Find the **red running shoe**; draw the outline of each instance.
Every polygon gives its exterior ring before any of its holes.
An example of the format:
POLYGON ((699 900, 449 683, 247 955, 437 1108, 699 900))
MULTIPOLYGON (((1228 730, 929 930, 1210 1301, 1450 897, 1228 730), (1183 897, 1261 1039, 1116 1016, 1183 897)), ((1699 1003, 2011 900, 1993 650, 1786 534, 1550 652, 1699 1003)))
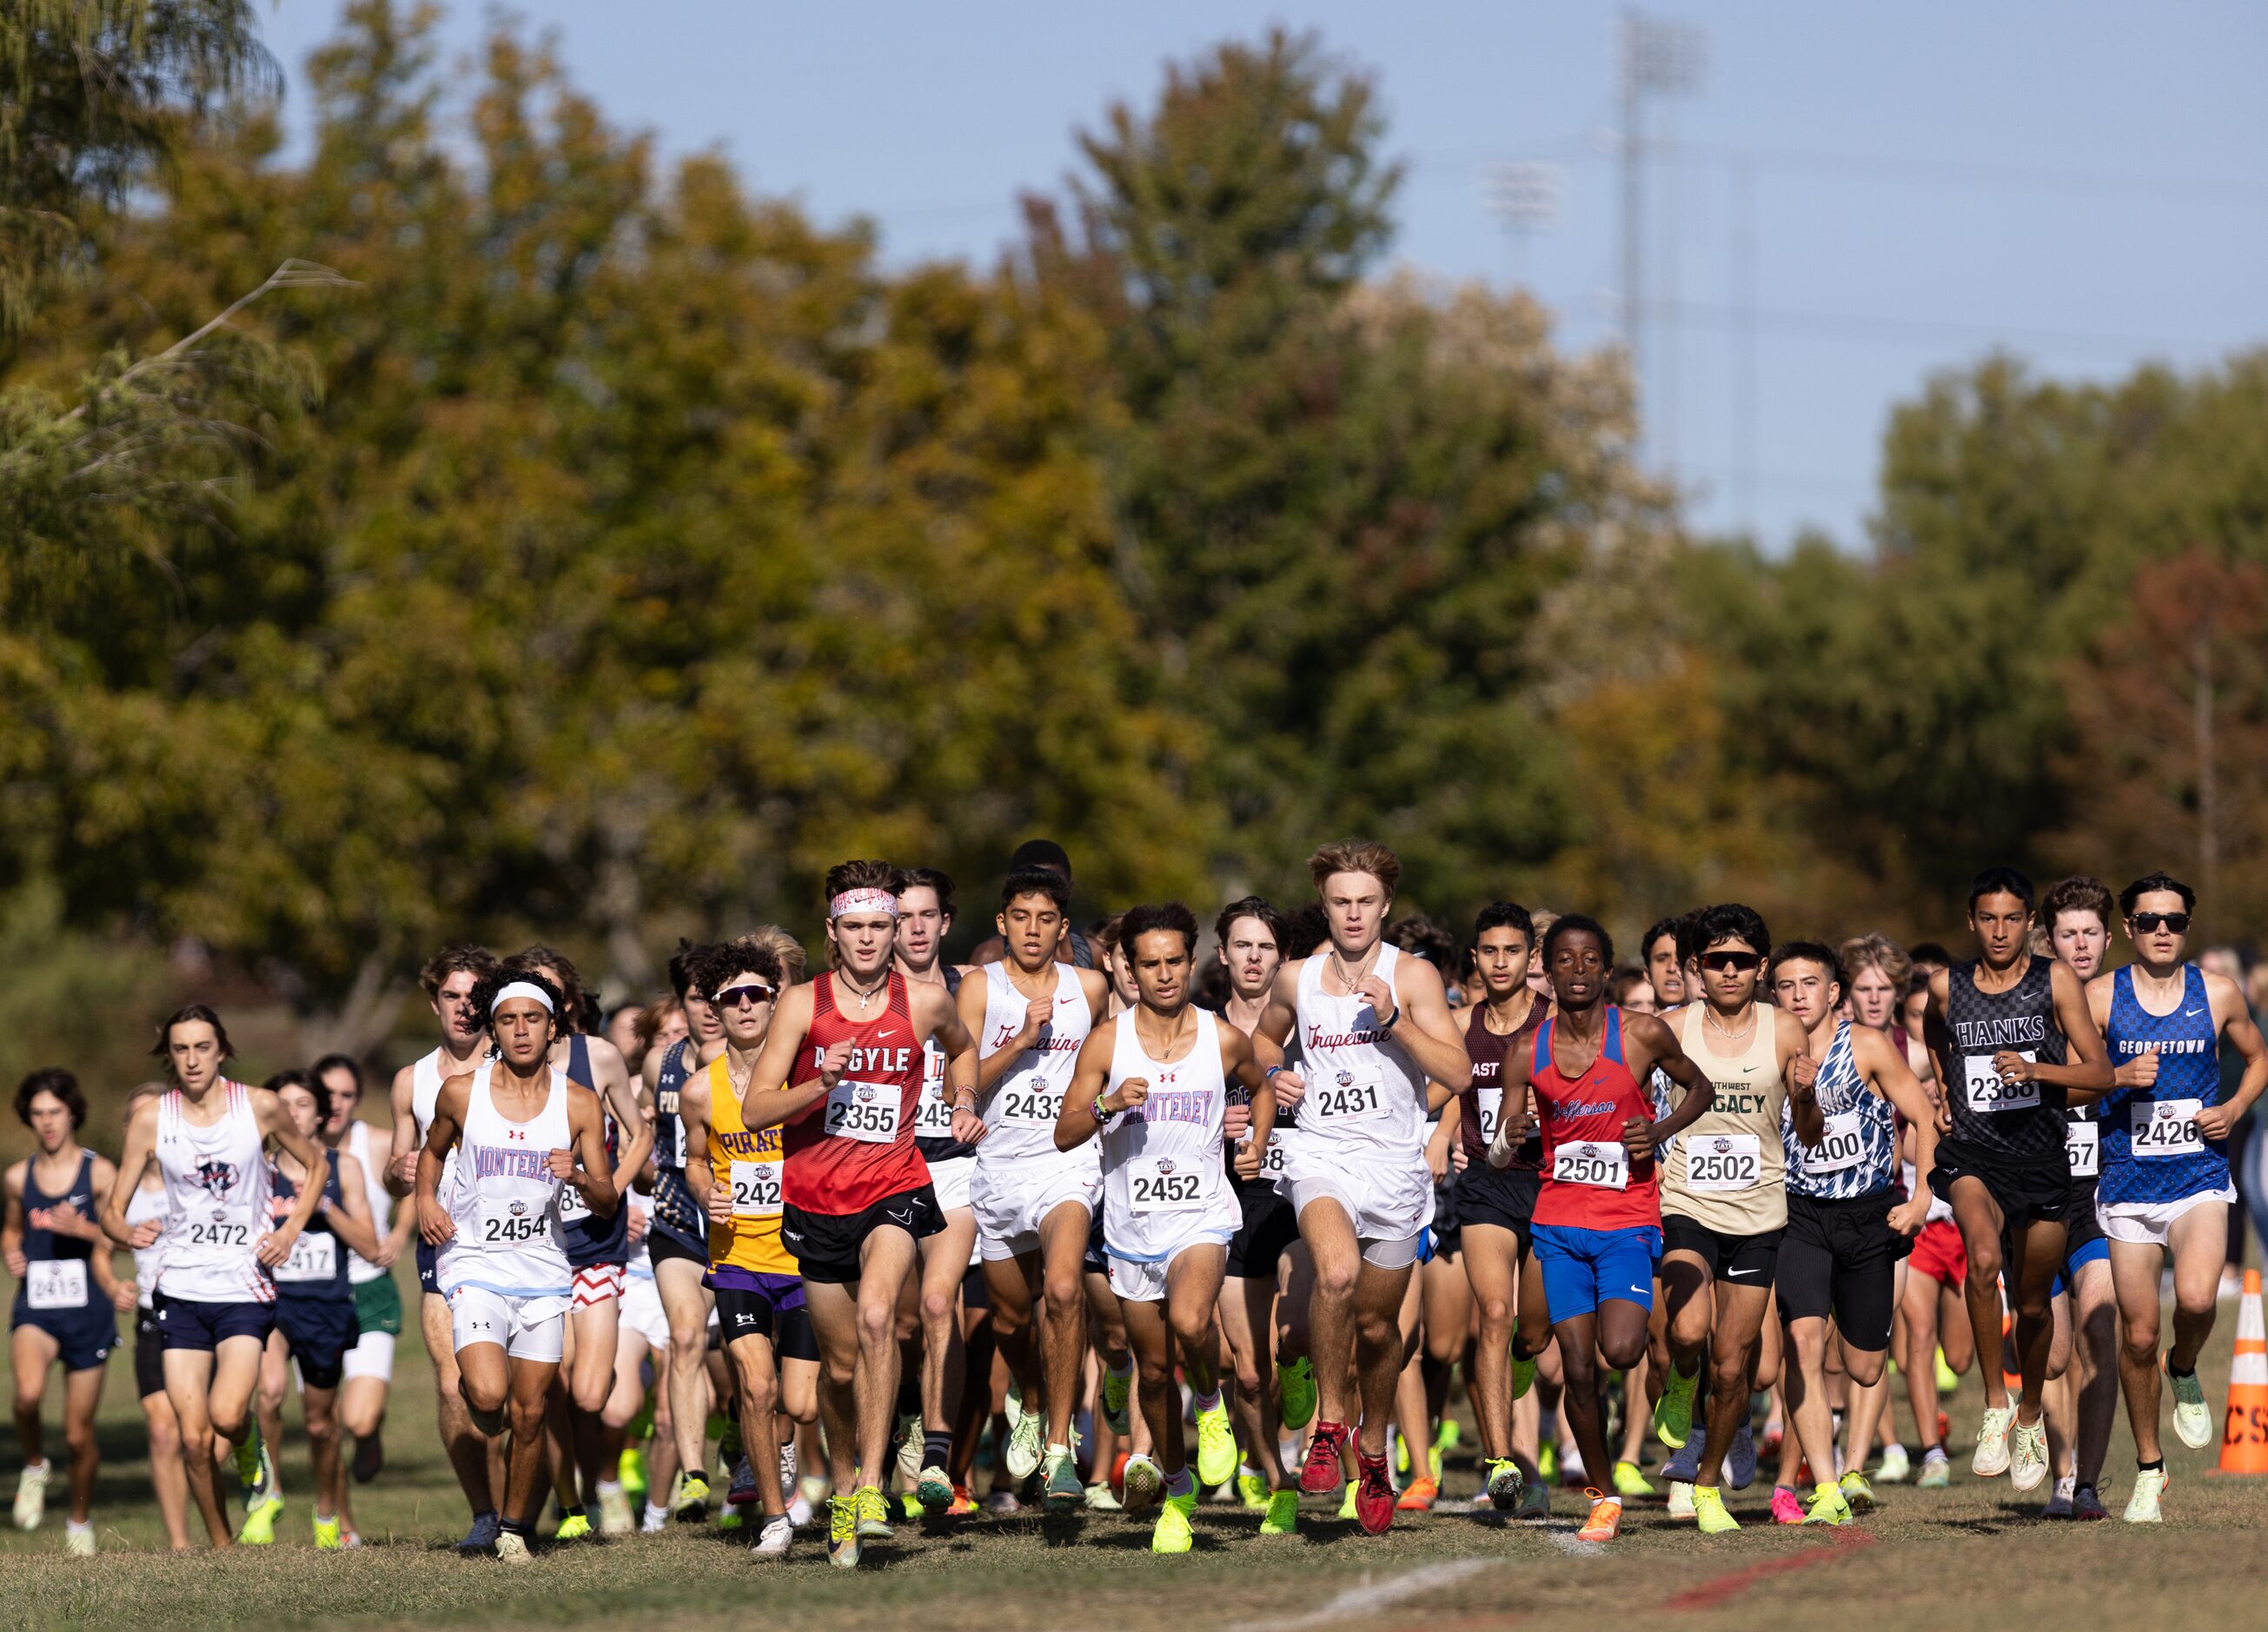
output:
POLYGON ((1375 1459, 1358 1453, 1359 1480, 1355 1506, 1357 1518, 1366 1533, 1373 1535, 1383 1534, 1391 1526, 1397 1501, 1387 1457, 1383 1453, 1375 1459))
POLYGON ((1299 1482, 1303 1496, 1327 1496, 1337 1493, 1344 1486, 1342 1454, 1348 1440, 1348 1428, 1344 1424, 1318 1421, 1309 1445, 1299 1482))

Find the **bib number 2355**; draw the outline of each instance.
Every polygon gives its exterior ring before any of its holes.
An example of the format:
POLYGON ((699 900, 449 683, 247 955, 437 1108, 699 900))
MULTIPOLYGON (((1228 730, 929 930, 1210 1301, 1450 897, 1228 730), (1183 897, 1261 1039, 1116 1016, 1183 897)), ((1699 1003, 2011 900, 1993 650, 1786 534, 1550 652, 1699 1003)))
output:
POLYGON ((828 1136, 869 1143, 891 1143, 897 1137, 902 1105, 901 1092, 892 1084, 846 1080, 837 1083, 827 1099, 825 1130, 828 1136))

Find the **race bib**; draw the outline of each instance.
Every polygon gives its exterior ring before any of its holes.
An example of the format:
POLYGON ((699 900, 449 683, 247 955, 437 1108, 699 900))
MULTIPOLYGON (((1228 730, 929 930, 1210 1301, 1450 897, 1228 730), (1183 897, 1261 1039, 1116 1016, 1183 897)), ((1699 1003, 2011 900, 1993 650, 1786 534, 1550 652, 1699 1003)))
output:
POLYGON ((1686 1135, 1683 1138, 1687 1161, 1685 1188, 1696 1192, 1740 1192, 1754 1187, 1761 1181, 1761 1141, 1756 1135, 1686 1135))
POLYGON ((1620 1141, 1572 1141, 1560 1143, 1554 1149, 1551 1177, 1556 1182, 1621 1190, 1628 1188, 1629 1160, 1627 1149, 1620 1141))
POLYGON ((932 1045, 926 1048, 924 1086, 917 1106, 915 1133, 918 1138, 950 1139, 954 1113, 945 1096, 946 1078, 945 1056, 932 1045))
MULTIPOLYGON (((2037 1081, 2012 1082, 2002 1079, 1993 1064, 1993 1055, 1964 1055, 1967 1100, 1971 1112, 1986 1114, 2038 1107, 2041 1102, 2037 1081)), ((2036 1059, 2034 1050, 2021 1050, 2019 1056, 2029 1062, 2036 1059)))
POLYGON ((1844 1172, 1858 1166, 1864 1160, 1865 1146, 1859 1112, 1854 1110, 1825 1115, 1825 1135, 1820 1145, 1804 1150, 1803 1160, 1806 1166, 1814 1175, 1844 1172))
POLYGON ((2161 1158, 2204 1152, 2205 1146, 2195 1120, 2205 1106, 2199 1098, 2133 1103, 2131 1107, 2131 1149, 2136 1158, 2161 1158))
POLYGON ((331 1232, 304 1229, 295 1240, 286 1261, 273 1270, 273 1278, 279 1283, 318 1283, 332 1281, 337 1274, 336 1240, 331 1232))
POLYGON ((563 1183, 557 1203, 557 1215, 563 1224, 577 1224, 592 1217, 592 1212, 587 1202, 579 1188, 571 1183, 563 1183))
POLYGON ((88 1305, 88 1274, 86 1260, 68 1259, 29 1261, 25 1283, 28 1306, 34 1311, 82 1308, 88 1305))
POLYGON ((188 1243, 191 1247, 241 1248, 251 1245, 251 1229, 247 1224, 225 1220, 193 1220, 188 1223, 187 1231, 188 1243))
POLYGON ((1010 1079, 999 1091, 999 1116, 1001 1122, 1022 1126, 1054 1128, 1060 1115, 1065 1088, 1049 1084, 1046 1078, 1035 1073, 1024 1073, 1010 1079))
POLYGON ((549 1231, 545 1208, 526 1198, 483 1200, 479 1215, 479 1241, 482 1246, 503 1248, 522 1246, 545 1239, 549 1231))
POLYGON ((891 1084, 844 1079, 828 1094, 825 1114, 825 1135, 873 1143, 894 1143, 899 1134, 902 1107, 901 1090, 891 1084))
POLYGON ((1301 1107, 1303 1127, 1310 1117, 1318 1123, 1333 1125, 1373 1119, 1386 1114, 1381 1078, 1375 1074, 1365 1075, 1343 1066, 1325 1080, 1311 1083, 1301 1107))
POLYGON ((1495 1139, 1500 1123, 1503 1093, 1502 1086, 1485 1086, 1476 1090, 1476 1100, 1478 1111, 1480 1138, 1484 1148, 1495 1139))
POLYGON ((2073 1178, 2095 1178, 2100 1175, 2100 1127, 2095 1121, 2068 1121, 2066 1130, 2066 1147, 2069 1173, 2073 1178))
POLYGON ((1136 1158, 1127 1164, 1130 1209, 1137 1216, 1201 1210, 1210 1196, 1208 1164, 1186 1158, 1166 1157, 1136 1158))
POLYGON ((730 1164, 732 1212, 735 1217, 779 1217, 783 1214, 782 1164, 776 1161, 734 1161, 730 1164))

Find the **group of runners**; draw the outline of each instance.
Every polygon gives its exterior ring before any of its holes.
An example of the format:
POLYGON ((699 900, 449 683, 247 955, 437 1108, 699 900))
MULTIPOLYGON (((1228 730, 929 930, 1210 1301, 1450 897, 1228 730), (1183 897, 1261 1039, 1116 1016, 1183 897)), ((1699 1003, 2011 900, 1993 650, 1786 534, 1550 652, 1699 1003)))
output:
POLYGON ((2194 893, 2162 873, 2110 890, 1988 868, 1966 902, 1973 957, 1867 937, 1776 943, 1756 911, 1715 904, 1653 925, 1627 967, 1597 921, 1491 903, 1462 951, 1423 919, 1394 915, 1401 863, 1381 843, 1334 842, 1310 858, 1315 900, 1290 913, 1248 896, 1204 925, 1181 903, 1135 907, 1088 934, 1071 928, 1069 858, 1039 841, 1012 857, 989 941, 953 964, 954 885, 939 871, 850 860, 826 877, 824 970, 782 929, 679 950, 669 997, 602 1021, 572 962, 553 949, 442 951, 423 971, 439 1040, 393 1081, 390 1118, 364 1118, 361 1070, 346 1056, 242 1084, 221 1017, 193 1003, 159 1028, 163 1078, 135 1090, 116 1165, 81 1143, 87 1100, 67 1070, 33 1072, 15 1097, 37 1151, 4 1175, 22 1529, 41 1524, 51 1475, 41 1406, 60 1372, 72 1552, 93 1552, 94 1416, 120 1318, 129 1313, 153 1485, 173 1546, 270 1542, 286 1501, 274 1458, 295 1386, 311 1452, 314 1545, 357 1547, 352 1489, 381 1475, 403 1253, 413 1254, 442 1443, 472 1514, 462 1550, 525 1561, 547 1510, 555 1542, 715 1519, 777 1560, 822 1512, 828 1562, 847 1568, 911 1515, 1154 1508, 1153 1550, 1188 1552, 1199 1499, 1241 1503, 1264 1538, 1292 1535, 1319 1504, 1373 1534, 1439 1503, 1460 1379, 1479 1441, 1479 1511, 1538 1519, 1562 1481, 1582 1489, 1581 1538, 1612 1540, 1659 1440, 1669 1511, 1714 1534, 1742 1527, 1725 1498, 1771 1466, 1771 1520, 1841 1525, 1874 1505, 1873 1482, 1950 1479, 1941 1393, 1973 1363, 1985 1390, 1970 1471, 2040 1491, 2047 1516, 2104 1518, 2109 1434, 2123 1397, 2138 1455, 2124 1518, 2162 1516, 2161 1387, 2185 1445, 2215 1434, 2194 1368, 2213 1323, 2224 1253, 2230 1128, 2268 1086, 2268 1055, 2236 984, 2188 959, 2194 893), (2161 1278, 2170 1272, 2174 1332, 2161 1344, 2161 1278))

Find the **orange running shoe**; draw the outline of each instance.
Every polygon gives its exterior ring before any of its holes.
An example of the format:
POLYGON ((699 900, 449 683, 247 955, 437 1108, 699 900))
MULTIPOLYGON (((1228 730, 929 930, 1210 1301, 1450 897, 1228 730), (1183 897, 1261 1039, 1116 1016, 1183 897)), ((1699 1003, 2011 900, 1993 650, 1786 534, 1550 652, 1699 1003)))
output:
POLYGON ((1623 1503, 1619 1497, 1605 1494, 1593 1487, 1584 1492, 1591 1505, 1587 1520, 1577 1534, 1579 1540, 1597 1543, 1610 1541, 1618 1535, 1623 1503))
POLYGON ((1421 1475, 1403 1491, 1395 1504, 1398 1511, 1422 1512, 1430 1511, 1439 1496, 1439 1487, 1435 1480, 1427 1475, 1421 1475))

